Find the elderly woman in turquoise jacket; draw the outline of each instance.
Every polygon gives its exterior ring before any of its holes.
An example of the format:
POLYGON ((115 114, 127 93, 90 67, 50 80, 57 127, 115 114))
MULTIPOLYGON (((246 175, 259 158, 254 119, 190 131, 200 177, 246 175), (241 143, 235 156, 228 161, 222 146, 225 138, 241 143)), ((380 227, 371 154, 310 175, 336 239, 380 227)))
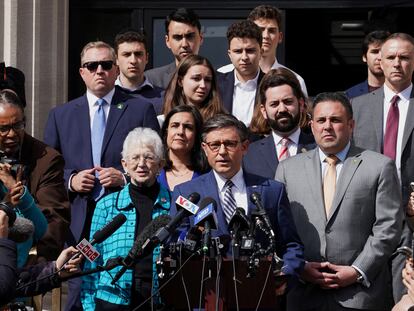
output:
MULTIPOLYGON (((122 163, 125 171, 132 181, 120 191, 106 196, 98 202, 94 212, 91 228, 91 236, 119 213, 123 213, 127 217, 127 221, 111 236, 105 241, 95 246, 101 255, 94 263, 85 262, 84 270, 94 268, 99 265, 104 265, 110 258, 125 257, 132 247, 135 239, 151 221, 161 215, 169 213, 170 205, 170 192, 159 184, 156 178, 163 166, 163 146, 159 135, 153 130, 146 128, 136 128, 130 132, 124 141, 122 155, 122 163)), ((82 305, 84 310, 130 310, 140 304, 159 288, 155 266, 155 261, 160 249, 156 248, 153 253, 142 259, 133 268, 126 271, 115 285, 111 285, 112 278, 120 270, 120 266, 108 272, 102 272, 83 277, 81 296, 82 305)), ((144 309, 148 309, 147 305, 144 309)))

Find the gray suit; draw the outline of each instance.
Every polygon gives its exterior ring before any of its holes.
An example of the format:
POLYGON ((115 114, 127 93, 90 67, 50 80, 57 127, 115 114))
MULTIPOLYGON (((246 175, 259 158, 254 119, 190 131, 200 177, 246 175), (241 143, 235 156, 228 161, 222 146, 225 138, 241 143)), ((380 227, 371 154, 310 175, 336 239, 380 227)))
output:
MULTIPOLYGON (((355 144, 363 148, 383 153, 383 126, 385 118, 383 114, 384 90, 382 86, 381 88, 370 93, 356 98, 352 100, 352 105, 354 113, 354 118, 356 123, 353 135, 355 144)), ((411 93, 408 111, 403 134, 401 160, 401 180, 402 198, 403 206, 406 206, 410 195, 410 190, 409 183, 414 180, 414 137, 413 133, 414 127, 414 88, 411 93)), ((405 288, 402 283, 401 272, 405 264, 405 259, 403 255, 398 255, 393 261, 393 277, 394 297, 397 302, 405 292, 405 288)), ((402 237, 400 245, 410 246, 412 233, 405 222, 404 224, 402 237)))
POLYGON ((303 154, 299 154, 279 163, 275 178, 285 184, 297 229, 305 247, 305 260, 316 262, 328 261, 340 265, 355 265, 364 272, 370 284, 369 288, 357 283, 337 290, 324 290, 314 284, 301 284, 288 295, 289 310, 320 309, 323 302, 334 301, 339 305, 336 309, 346 308, 376 310, 389 310, 392 304, 391 287, 391 276, 387 262, 399 241, 403 216, 401 206, 397 175, 394 163, 384 156, 374 152, 361 149, 351 145, 339 176, 330 214, 326 218, 323 200, 321 169, 318 148, 303 154))
POLYGON ((145 75, 151 83, 152 84, 163 89, 167 89, 169 83, 174 73, 176 68, 176 65, 175 60, 174 62, 164 66, 155 68, 145 71, 145 75))

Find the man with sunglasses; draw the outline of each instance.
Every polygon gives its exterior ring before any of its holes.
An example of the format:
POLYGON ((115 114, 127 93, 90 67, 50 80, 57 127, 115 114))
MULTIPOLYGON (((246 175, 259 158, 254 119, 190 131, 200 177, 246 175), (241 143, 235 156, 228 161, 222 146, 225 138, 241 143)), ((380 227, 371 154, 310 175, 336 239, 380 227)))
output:
MULTIPOLYGON (((51 110, 45 129, 45 142, 62 153, 65 160, 64 178, 69 194, 72 218, 69 236, 67 241, 68 245, 76 245, 81 239, 89 236, 91 220, 97 200, 108 193, 119 190, 126 182, 121 165, 121 154, 123 141, 128 133, 136 127, 149 127, 159 132, 159 127, 154 108, 151 104, 141 99, 130 96, 115 88, 115 81, 118 75, 118 68, 116 64, 116 57, 114 49, 106 43, 100 41, 87 43, 81 54, 81 67, 79 71, 87 89, 86 94, 65 104, 51 110)), ((80 280, 73 280, 69 285, 69 295, 66 310, 81 310, 79 295, 80 291, 80 280)))
MULTIPOLYGON (((212 170, 208 173, 188 182, 182 184, 175 187, 173 195, 173 201, 180 195, 187 198, 192 192, 198 192, 202 200, 207 197, 213 198, 217 203, 217 216, 218 228, 213 234, 217 236, 229 235, 228 225, 237 207, 242 208, 247 216, 256 208, 249 198, 254 191, 260 194, 262 203, 267 213, 276 236, 278 248, 278 255, 284 259, 284 265, 281 273, 288 275, 293 283, 301 272, 304 265, 302 243, 297 233, 284 187, 281 183, 258 176, 247 173, 242 169, 242 159, 248 148, 248 130, 244 124, 231 115, 218 115, 205 122, 202 137, 202 146, 212 170)), ((283 294, 286 289, 286 283, 282 283, 277 289, 277 294, 283 294)), ((193 216, 189 222, 194 225, 193 216)))

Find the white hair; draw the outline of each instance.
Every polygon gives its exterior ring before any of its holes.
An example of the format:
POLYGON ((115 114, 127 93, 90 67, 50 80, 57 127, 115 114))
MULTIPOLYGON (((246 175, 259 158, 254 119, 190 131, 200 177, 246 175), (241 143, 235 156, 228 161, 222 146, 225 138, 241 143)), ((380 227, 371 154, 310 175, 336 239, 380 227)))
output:
POLYGON ((158 159, 163 160, 163 145, 160 137, 157 132, 149 128, 138 127, 130 131, 124 141, 123 145, 123 149, 121 154, 123 159, 126 161, 133 148, 140 147, 140 148, 145 147, 152 149, 158 159))

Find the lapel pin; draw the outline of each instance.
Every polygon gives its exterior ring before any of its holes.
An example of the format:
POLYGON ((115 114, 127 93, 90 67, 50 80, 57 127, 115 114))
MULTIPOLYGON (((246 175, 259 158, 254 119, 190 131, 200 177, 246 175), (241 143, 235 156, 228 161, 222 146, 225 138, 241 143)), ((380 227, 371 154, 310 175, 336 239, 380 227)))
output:
POLYGON ((120 102, 122 103, 118 103, 117 106, 118 109, 123 109, 124 105, 124 103, 120 102))

